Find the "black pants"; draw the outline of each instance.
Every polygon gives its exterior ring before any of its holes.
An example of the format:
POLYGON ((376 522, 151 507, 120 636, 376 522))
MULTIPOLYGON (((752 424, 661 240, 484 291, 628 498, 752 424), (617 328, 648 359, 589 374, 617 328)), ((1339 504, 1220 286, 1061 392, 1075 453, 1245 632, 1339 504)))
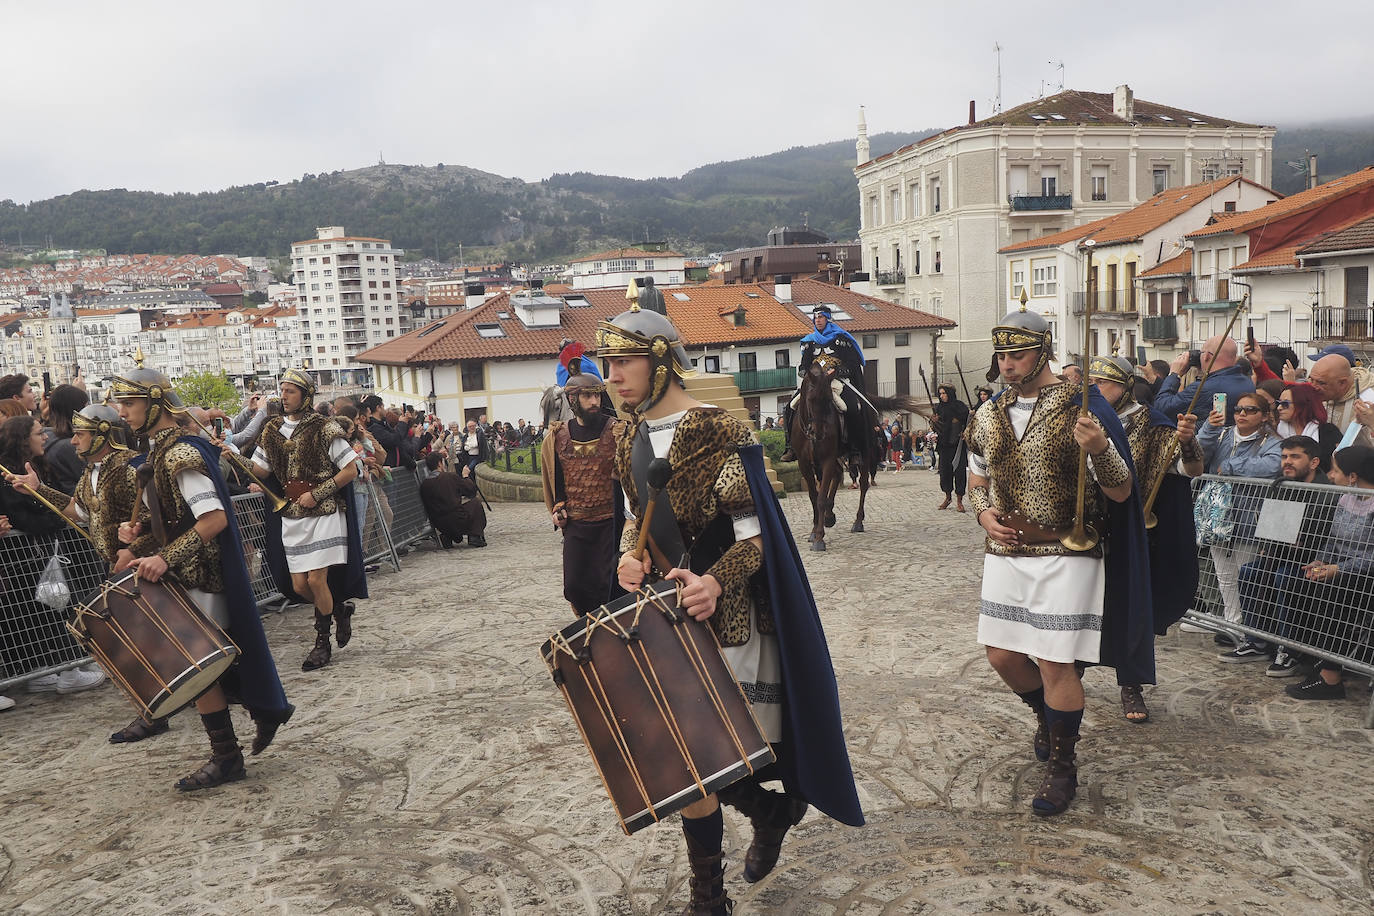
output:
POLYGON ((967 483, 967 454, 959 456, 959 466, 955 468, 956 458, 960 449, 959 445, 952 446, 937 446, 941 490, 947 495, 952 492, 961 497, 965 495, 967 483))
POLYGON ((614 518, 601 521, 583 521, 569 520, 563 530, 563 594, 580 617, 608 602, 617 557, 614 518))

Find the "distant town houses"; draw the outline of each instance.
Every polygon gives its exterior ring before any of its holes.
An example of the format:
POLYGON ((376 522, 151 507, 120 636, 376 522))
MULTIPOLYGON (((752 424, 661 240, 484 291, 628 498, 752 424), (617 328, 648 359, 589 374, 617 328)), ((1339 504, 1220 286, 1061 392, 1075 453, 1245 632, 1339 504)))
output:
POLYGON ((18 267, 0 269, 0 297, 20 297, 31 293, 43 296, 55 293, 77 294, 127 292, 145 288, 185 290, 210 284, 234 284, 243 288, 266 278, 266 258, 248 259, 263 265, 256 268, 238 258, 228 256, 117 254, 113 255, 74 255, 18 267))

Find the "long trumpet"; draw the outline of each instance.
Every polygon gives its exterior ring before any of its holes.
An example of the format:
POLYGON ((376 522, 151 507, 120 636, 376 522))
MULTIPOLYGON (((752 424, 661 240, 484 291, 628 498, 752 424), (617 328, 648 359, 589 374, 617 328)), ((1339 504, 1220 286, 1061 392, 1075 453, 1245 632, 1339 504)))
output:
MULTIPOLYGON (((1165 453, 1165 457, 1160 466, 1160 472, 1153 483, 1143 507, 1146 529, 1152 529, 1158 525, 1158 519, 1152 510, 1167 470, 1173 463, 1180 445, 1177 433, 1171 439, 1165 453)), ((1203 375, 1184 415, 1192 414, 1206 381, 1212 370, 1215 360, 1215 355, 1212 361, 1203 368, 1203 375)), ((1247 290, 1242 298, 1222 335, 1222 341, 1228 338, 1239 316, 1244 310, 1250 294, 1247 290)))
MULTIPOLYGON (((251 477, 249 478, 257 483, 271 506, 273 512, 280 512, 290 503, 284 496, 273 491, 256 473, 251 462, 235 451, 230 450, 222 453, 227 455, 228 459, 251 477)), ((191 413, 187 410, 186 415, 203 431, 213 439, 214 434, 191 413)))
MULTIPOLYGON (((1076 552, 1084 552, 1094 549, 1101 539, 1095 528, 1086 521, 1087 450, 1080 447, 1077 453, 1079 457, 1076 496, 1076 511, 1072 529, 1058 538, 1063 546, 1076 552)), ((1091 346, 1091 318, 1094 292, 1091 277, 1094 240, 1088 239, 1083 244, 1087 251, 1087 267, 1085 273, 1085 295, 1081 405, 1079 418, 1089 417, 1088 397, 1089 393, 1088 363, 1091 346)))
MULTIPOLYGON (((53 503, 34 490, 25 485, 24 489, 33 497, 51 511, 60 517, 75 530, 88 540, 91 544, 99 549, 91 535, 83 528, 68 516, 53 503)), ((7 483, 12 482, 17 475, 0 464, 0 475, 3 475, 7 483)))

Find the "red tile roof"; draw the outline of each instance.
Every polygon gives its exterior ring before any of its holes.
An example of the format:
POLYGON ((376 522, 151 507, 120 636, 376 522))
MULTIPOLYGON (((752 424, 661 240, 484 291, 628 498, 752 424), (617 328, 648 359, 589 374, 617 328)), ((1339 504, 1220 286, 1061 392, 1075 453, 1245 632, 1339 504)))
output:
MULTIPOLYGON (((842 309, 852 317, 837 320, 841 326, 852 333, 858 331, 946 329, 956 327, 957 323, 948 319, 816 280, 799 279, 792 282, 792 303, 798 315, 804 315, 796 306, 827 303, 842 309)), ((809 315, 803 318, 806 322, 806 334, 811 330, 809 315)), ((767 284, 766 289, 772 290, 774 284, 767 284)))
MULTIPOLYGON (((1284 246, 1264 252, 1233 268, 1233 271, 1241 271, 1278 268, 1290 268, 1295 269, 1299 267, 1298 254, 1310 248, 1319 249, 1328 240, 1346 233, 1374 220, 1369 214, 1365 213, 1347 219, 1321 232, 1310 232, 1284 246)), ((1359 238, 1363 233, 1358 232, 1351 238, 1359 238)))
POLYGON ((1147 233, 1162 226, 1235 183, 1243 182, 1278 196, 1276 192, 1238 176, 1229 176, 1211 181, 1162 191, 1131 210, 1057 233, 1004 247, 1000 251, 1009 252, 1051 247, 1092 237, 1099 244, 1104 245, 1139 240, 1147 233))
POLYGON ((1374 165, 1360 171, 1319 185, 1315 188, 1297 193, 1255 210, 1238 213, 1221 215, 1208 225, 1186 234, 1186 238, 1202 238, 1230 232, 1245 232, 1271 222, 1279 218, 1316 208, 1359 189, 1374 185, 1374 165))
POLYGON ((1187 275, 1191 273, 1193 253, 1190 249, 1180 254, 1138 274, 1138 278, 1155 278, 1187 275))
POLYGON ((1311 256, 1321 254, 1334 254, 1346 251, 1374 248, 1374 217, 1367 217, 1346 228, 1333 232, 1313 242, 1308 243, 1298 249, 1298 255, 1311 256))

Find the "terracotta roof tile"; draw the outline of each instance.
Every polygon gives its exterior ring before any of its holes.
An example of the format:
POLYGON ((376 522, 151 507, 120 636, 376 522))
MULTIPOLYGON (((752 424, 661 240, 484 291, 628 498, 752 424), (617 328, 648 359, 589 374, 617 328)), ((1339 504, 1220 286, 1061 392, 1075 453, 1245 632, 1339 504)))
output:
POLYGON ((1299 254, 1305 256, 1370 248, 1374 248, 1374 217, 1367 217, 1346 228, 1331 233, 1314 242, 1310 242, 1298 249, 1299 254))
POLYGON ((1245 232, 1282 217, 1319 207, 1328 202, 1374 183, 1374 165, 1360 171, 1319 185, 1315 188, 1297 193, 1255 210, 1238 213, 1222 215, 1206 226, 1186 234, 1186 238, 1200 238, 1231 232, 1245 232))
MULTIPOLYGON (((792 305, 799 316, 804 314, 794 306, 826 303, 841 308, 852 317, 837 320, 841 326, 852 333, 856 331, 944 329, 956 327, 957 322, 922 311, 901 306, 883 299, 862 294, 817 280, 803 279, 792 282, 792 305)), ((811 326, 809 317, 802 317, 806 323, 804 333, 809 333, 811 326)), ((773 285, 768 284, 766 288, 772 291, 773 285)))
POLYGON ((1374 222, 1367 212, 1350 218, 1319 233, 1309 233, 1285 246, 1265 252, 1233 268, 1233 271, 1242 271, 1283 267, 1297 269, 1300 265, 1298 259, 1299 253, 1309 248, 1319 248, 1327 240, 1340 235, 1367 222, 1374 222))
POLYGON ((1192 269, 1193 252, 1188 250, 1151 268, 1140 273, 1138 278, 1152 278, 1178 276, 1190 274, 1192 269))

